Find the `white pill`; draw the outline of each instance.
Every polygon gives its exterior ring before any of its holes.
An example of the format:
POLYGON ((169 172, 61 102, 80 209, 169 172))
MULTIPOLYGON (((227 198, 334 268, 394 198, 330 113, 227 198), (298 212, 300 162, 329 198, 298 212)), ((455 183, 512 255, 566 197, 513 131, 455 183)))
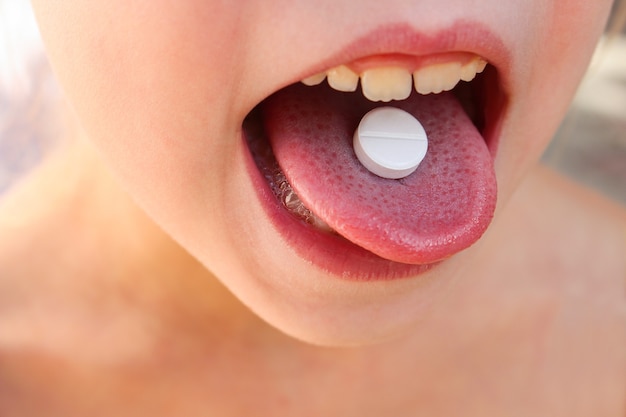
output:
POLYGON ((428 144, 426 132, 420 122, 411 114, 403 110, 392 107, 379 107, 367 113, 362 119, 354 134, 353 141, 354 150, 358 159, 369 171, 383 178, 394 179, 404 178, 414 172, 426 155, 428 144))

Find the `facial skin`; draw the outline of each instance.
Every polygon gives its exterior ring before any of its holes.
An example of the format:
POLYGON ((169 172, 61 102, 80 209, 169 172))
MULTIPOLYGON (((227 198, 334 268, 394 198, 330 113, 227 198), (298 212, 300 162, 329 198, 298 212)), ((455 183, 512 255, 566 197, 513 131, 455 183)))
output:
POLYGON ((449 285, 475 266, 481 250, 480 243, 414 279, 361 283, 341 280, 300 258, 273 227, 258 200, 244 162, 245 146, 241 139, 242 120, 259 102, 278 90, 301 79, 358 38, 385 24, 407 24, 426 35, 450 28, 460 20, 477 22, 500 38, 509 57, 507 62, 493 63, 499 71, 506 71, 506 91, 510 105, 504 118, 495 163, 499 186, 497 218, 526 172, 535 163, 562 118, 600 34, 610 6, 610 1, 559 0, 518 2, 446 0, 408 1, 404 0, 351 2, 323 1, 310 2, 268 1, 217 2, 204 0, 166 1, 113 0, 106 2, 70 0, 32 0, 53 65, 90 141, 94 143, 123 185, 153 220, 195 257, 260 317, 285 332, 308 342, 335 345, 370 343, 404 334, 438 302, 449 285))

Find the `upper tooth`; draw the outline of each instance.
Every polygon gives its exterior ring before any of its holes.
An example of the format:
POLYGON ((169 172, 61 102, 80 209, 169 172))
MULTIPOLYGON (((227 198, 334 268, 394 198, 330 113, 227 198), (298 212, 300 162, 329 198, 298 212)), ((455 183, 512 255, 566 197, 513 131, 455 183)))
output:
POLYGON ((404 100, 410 95, 412 87, 412 76, 408 70, 398 67, 379 67, 366 70, 361 75, 362 90, 365 97, 372 101, 379 101, 388 102, 392 100, 404 100))
POLYGON ((312 86, 317 85, 323 82, 326 77, 326 73, 320 73, 306 78, 302 80, 302 83, 308 86, 312 86))
POLYGON ((356 91, 359 79, 359 76, 345 65, 343 65, 333 68, 327 72, 328 82, 331 87, 337 90, 347 92, 351 92, 356 91))
POLYGON ((474 79, 477 73, 481 73, 485 69, 487 62, 482 59, 477 57, 468 63, 462 66, 461 71, 461 79, 464 81, 470 81, 474 79))
MULTIPOLYGON (((410 96, 412 80, 417 92, 421 94, 439 93, 453 89, 460 80, 470 81, 485 69, 487 62, 476 55, 473 59, 463 65, 459 62, 452 62, 429 65, 416 70, 412 75, 405 68, 392 66, 371 68, 363 72, 360 77, 364 96, 371 101, 380 101, 403 100, 410 96)), ((327 77, 329 85, 336 90, 347 92, 356 91, 359 81, 359 75, 345 65, 340 65, 329 70, 325 73, 320 73, 303 79, 302 83, 310 86, 320 84, 327 77)))
POLYGON ((476 72, 478 73, 482 73, 486 67, 487 63, 488 62, 481 58, 477 58, 475 59, 476 63, 476 72))
POLYGON ((413 74, 416 91, 421 94, 438 93, 451 90, 457 85, 461 78, 461 64, 457 62, 451 63, 437 64, 425 67, 418 70, 413 74))

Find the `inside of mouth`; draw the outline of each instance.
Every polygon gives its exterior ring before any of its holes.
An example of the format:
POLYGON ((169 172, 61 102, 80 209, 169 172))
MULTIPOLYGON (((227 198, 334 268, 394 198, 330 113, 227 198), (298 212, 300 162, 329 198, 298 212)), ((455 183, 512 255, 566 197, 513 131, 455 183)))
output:
MULTIPOLYGON (((250 151, 257 166, 275 197, 280 201, 287 212, 291 213, 296 220, 303 222, 323 233, 339 233, 313 210, 306 205, 299 196, 285 174, 274 153, 264 120, 263 109, 266 104, 266 100, 253 109, 244 121, 244 130, 250 151)), ((497 145, 492 130, 502 108, 502 94, 499 87, 496 70, 488 66, 484 73, 479 75, 471 82, 458 84, 452 92, 462 107, 474 126, 481 134, 489 151, 494 155, 497 145)), ((333 91, 324 93, 329 97, 339 99, 347 94, 353 95, 355 100, 368 101, 359 91, 348 93, 333 91)), ((426 263, 448 257, 444 252, 430 258, 428 257, 406 258, 408 263, 426 263)), ((304 96, 317 90, 330 90, 324 83, 320 85, 299 90, 304 96)), ((369 102, 368 106, 375 107, 385 105, 384 103, 373 105, 369 102)), ((405 258, 400 257, 396 261, 404 262, 405 258)), ((290 89, 299 88, 293 85, 285 88, 290 89)), ((418 94, 414 90, 411 96, 418 94)), ((315 154, 310 156, 315 159, 315 154)))
POLYGON ((257 166, 273 194, 282 205, 286 211, 293 215, 294 218, 311 226, 317 228, 320 232, 331 233, 335 234, 334 230, 305 205, 301 200, 287 179, 276 159, 265 132, 262 123, 261 109, 257 106, 246 118, 243 125, 245 134, 251 154, 257 166))

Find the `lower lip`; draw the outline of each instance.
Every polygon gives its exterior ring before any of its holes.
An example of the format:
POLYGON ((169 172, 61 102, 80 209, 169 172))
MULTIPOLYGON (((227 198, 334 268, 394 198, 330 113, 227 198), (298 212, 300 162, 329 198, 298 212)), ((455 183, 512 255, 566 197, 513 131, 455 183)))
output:
POLYGON ((421 265, 411 265, 394 262, 380 257, 354 244, 340 236, 321 231, 302 221, 287 211, 274 195, 265 179, 259 170, 248 148, 244 131, 242 137, 244 164, 250 176, 254 188, 261 204, 270 221, 281 236, 296 252, 300 257, 316 266, 320 269, 338 278, 355 281, 375 281, 407 278, 422 274, 440 263, 421 265))

